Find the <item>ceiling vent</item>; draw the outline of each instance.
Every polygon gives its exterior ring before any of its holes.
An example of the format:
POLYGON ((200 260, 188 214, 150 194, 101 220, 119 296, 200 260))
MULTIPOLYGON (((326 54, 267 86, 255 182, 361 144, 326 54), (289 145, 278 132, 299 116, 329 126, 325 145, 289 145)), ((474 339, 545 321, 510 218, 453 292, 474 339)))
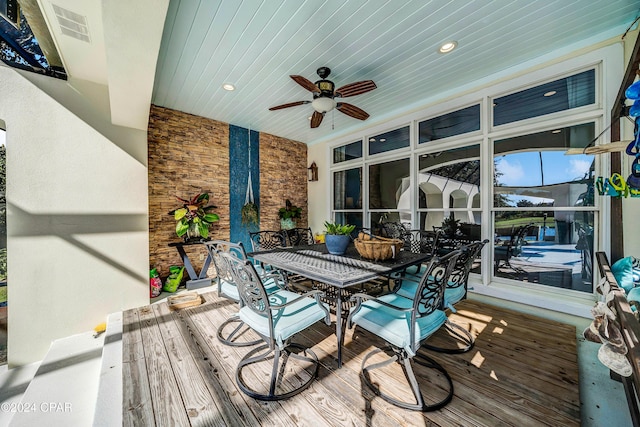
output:
POLYGON ((90 40, 86 17, 54 4, 52 4, 54 11, 60 27, 62 34, 90 43, 90 40))

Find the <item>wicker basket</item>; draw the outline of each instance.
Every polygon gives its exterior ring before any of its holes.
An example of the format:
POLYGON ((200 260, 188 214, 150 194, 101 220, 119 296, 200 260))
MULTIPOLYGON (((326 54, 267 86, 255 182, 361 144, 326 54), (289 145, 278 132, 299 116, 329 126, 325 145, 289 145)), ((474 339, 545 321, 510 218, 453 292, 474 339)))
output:
POLYGON ((358 237, 354 241, 355 246, 359 254, 364 258, 377 261, 380 260, 385 260, 396 257, 394 256, 399 252, 405 243, 401 240, 369 235, 361 232, 358 237))

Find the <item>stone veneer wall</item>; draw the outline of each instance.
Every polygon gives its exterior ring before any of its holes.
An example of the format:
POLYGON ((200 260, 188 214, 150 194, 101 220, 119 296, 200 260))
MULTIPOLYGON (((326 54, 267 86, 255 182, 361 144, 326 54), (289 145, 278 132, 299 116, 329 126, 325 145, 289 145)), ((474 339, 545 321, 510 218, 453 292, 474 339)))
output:
MULTIPOLYGON (((180 240, 175 233, 175 222, 167 213, 180 205, 175 196, 187 198, 201 191, 209 191, 211 204, 217 206, 216 212, 221 218, 211 229, 211 238, 228 240, 230 235, 230 215, 240 216, 240 212, 230 212, 230 191, 241 193, 243 198, 247 187, 229 189, 229 124, 165 108, 151 105, 148 135, 149 204, 149 240, 150 268, 157 268, 163 280, 168 275, 169 265, 183 265, 176 249, 166 245, 180 240)), ((305 227, 307 223, 307 180, 306 159, 307 148, 305 144, 260 132, 260 197, 261 229, 279 229, 278 211, 287 197, 295 204, 303 208, 303 217, 299 224, 305 227)), ((200 271, 206 249, 201 245, 187 246, 187 252, 196 270, 200 271)))

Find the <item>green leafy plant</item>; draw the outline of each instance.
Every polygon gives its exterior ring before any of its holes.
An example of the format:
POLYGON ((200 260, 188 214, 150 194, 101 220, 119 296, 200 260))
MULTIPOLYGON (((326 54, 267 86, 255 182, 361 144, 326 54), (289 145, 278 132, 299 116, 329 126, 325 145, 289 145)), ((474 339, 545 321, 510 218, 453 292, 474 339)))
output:
POLYGON ((279 209, 278 215, 280 219, 301 218, 302 208, 295 206, 291 203, 288 198, 285 203, 285 207, 279 209))
POLYGON ((258 225, 259 221, 259 211, 258 207, 255 203, 249 202, 244 205, 241 209, 241 220, 242 224, 247 225, 258 225))
POLYGON ((355 229, 355 225, 341 224, 334 223, 326 221, 324 223, 326 234, 337 235, 350 235, 353 230, 355 229))
POLYGON ((456 219, 452 215, 444 219, 442 223, 442 229, 445 234, 452 237, 457 234, 460 227, 460 220, 456 219))
POLYGON ((182 207, 176 209, 170 213, 177 222, 176 227, 176 234, 180 237, 184 236, 190 227, 196 227, 200 237, 207 238, 209 234, 209 226, 213 223, 219 221, 219 215, 209 212, 217 207, 212 205, 206 206, 209 202, 209 193, 199 193, 191 199, 185 199, 178 197, 176 198, 183 203, 182 207))

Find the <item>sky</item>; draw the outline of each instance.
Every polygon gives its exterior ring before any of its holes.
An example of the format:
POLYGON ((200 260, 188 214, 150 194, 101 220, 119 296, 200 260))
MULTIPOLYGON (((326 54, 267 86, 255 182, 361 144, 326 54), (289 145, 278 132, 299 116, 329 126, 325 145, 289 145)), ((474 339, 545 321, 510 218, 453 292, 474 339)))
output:
MULTIPOLYGON (((504 175, 499 177, 499 182, 505 186, 518 186, 523 187, 543 185, 540 163, 540 152, 521 152, 496 158, 496 170, 504 175)), ((561 183, 583 178, 588 171, 593 161, 593 155, 574 155, 568 156, 560 151, 544 151, 542 155, 542 171, 544 175, 544 185, 561 183)))

